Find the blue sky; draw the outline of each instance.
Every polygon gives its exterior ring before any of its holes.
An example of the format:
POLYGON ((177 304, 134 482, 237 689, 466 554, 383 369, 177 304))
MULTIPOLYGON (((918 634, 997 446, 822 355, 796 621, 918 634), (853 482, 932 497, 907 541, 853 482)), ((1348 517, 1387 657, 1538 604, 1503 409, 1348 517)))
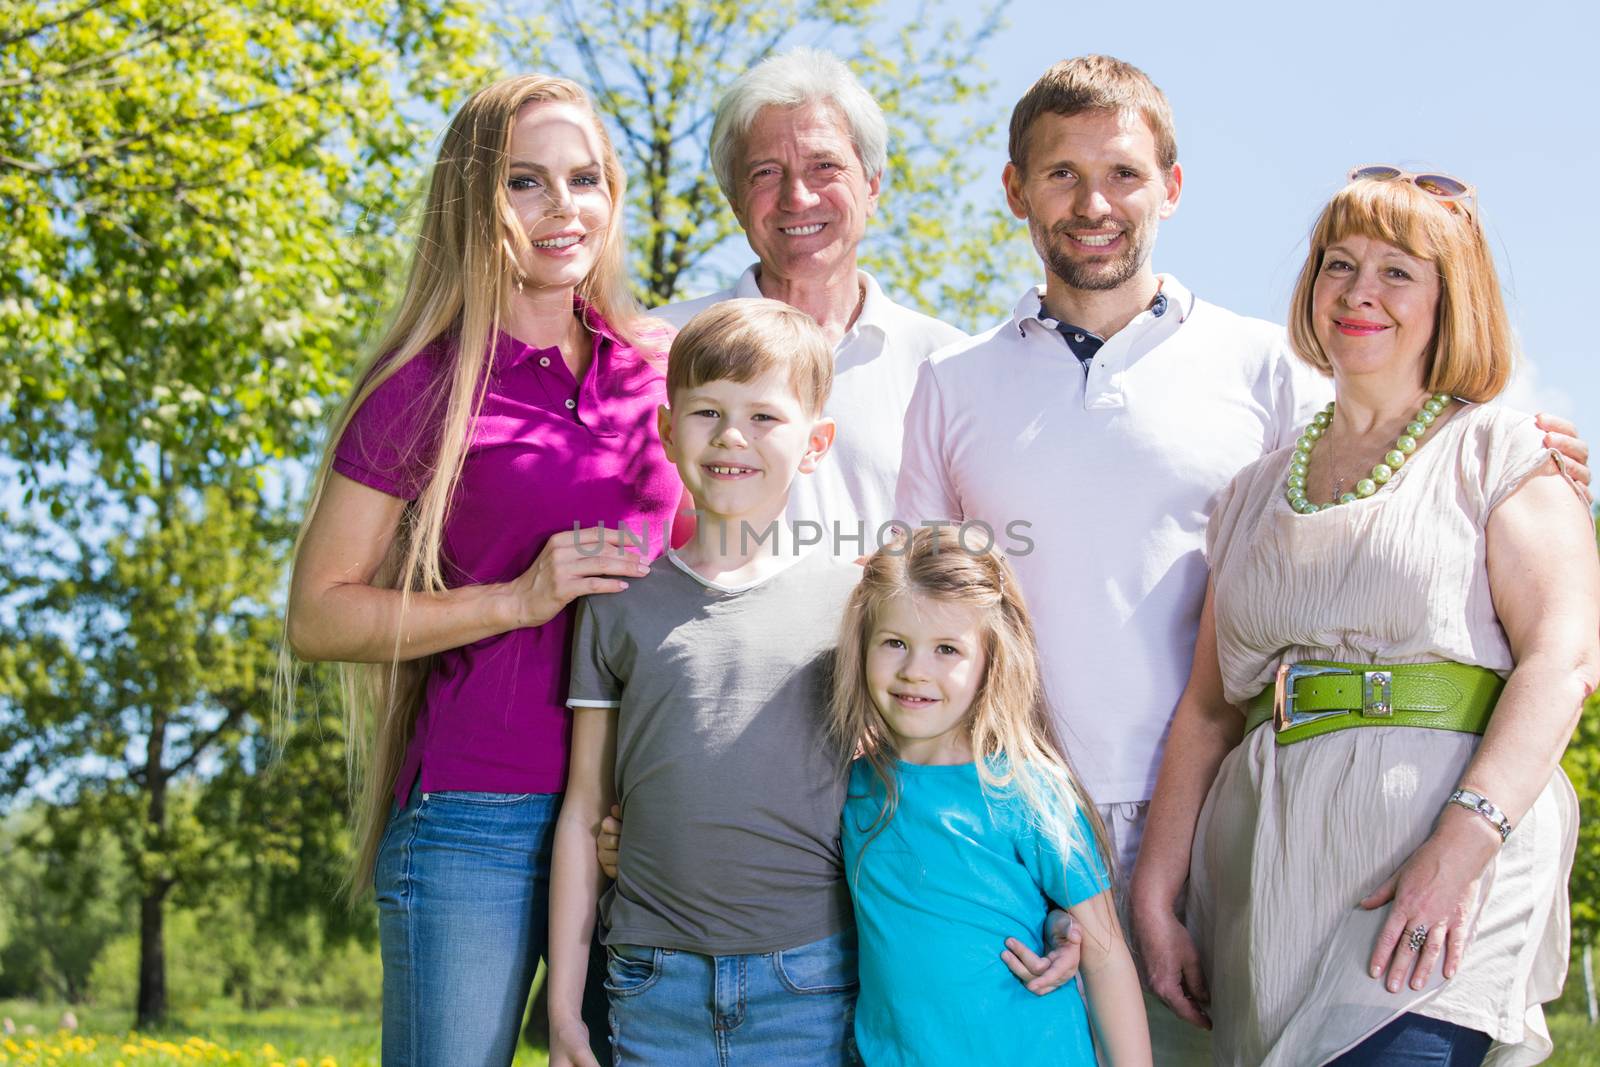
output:
MULTIPOLYGON (((1600 209, 1584 194, 1600 188, 1600 17, 1594 4, 1566 3, 1219 3, 1202 0, 1091 4, 1014 0, 1005 7, 1009 24, 983 55, 1002 116, 1042 70, 1058 59, 1090 52, 1106 52, 1140 66, 1165 90, 1174 108, 1185 184, 1179 211, 1161 230, 1154 263, 1206 298, 1243 313, 1281 321, 1315 213, 1353 165, 1371 162, 1423 165, 1473 182, 1528 365, 1506 399, 1520 407, 1557 411, 1576 419, 1590 441, 1600 440, 1600 338, 1581 324, 1599 298, 1584 278, 1600 246, 1600 209)), ((997 141, 986 162, 997 198, 1005 145, 997 141)), ((891 0, 886 22, 914 17, 915 2, 891 0)))

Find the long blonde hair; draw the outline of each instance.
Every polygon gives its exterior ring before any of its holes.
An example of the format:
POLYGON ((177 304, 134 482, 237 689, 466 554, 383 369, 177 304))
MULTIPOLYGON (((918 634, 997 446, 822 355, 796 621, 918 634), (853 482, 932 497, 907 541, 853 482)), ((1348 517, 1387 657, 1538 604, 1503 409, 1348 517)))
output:
MULTIPOLYGON (((618 156, 581 87, 569 80, 531 73, 502 80, 477 91, 452 118, 432 171, 401 297, 356 379, 358 384, 334 420, 295 547, 295 558, 327 484, 335 446, 366 399, 410 362, 429 351, 444 355, 431 395, 418 397, 418 409, 438 418, 439 433, 419 435, 433 454, 411 457, 432 471, 418 497, 407 505, 396 537, 372 584, 402 590, 402 616, 413 592, 445 590, 441 544, 475 419, 483 401, 489 357, 530 244, 507 195, 509 141, 517 112, 529 103, 573 103, 588 112, 602 149, 602 173, 614 210, 591 271, 576 292, 624 341, 639 343, 648 323, 628 289, 621 215, 626 185, 618 156)), ((395 661, 381 664, 341 664, 340 671, 356 844, 347 889, 357 899, 369 884, 393 792, 415 727, 432 659, 401 661, 397 637, 395 661)), ((285 643, 280 659, 282 726, 291 718, 296 670, 285 643)))
POLYGON ((871 830, 874 838, 890 823, 898 802, 894 736, 872 698, 866 675, 867 644, 886 605, 895 599, 916 593, 939 602, 969 605, 980 610, 986 666, 970 711, 970 741, 982 787, 994 796, 1016 795, 1035 828, 1043 832, 1064 858, 1080 847, 1094 847, 1110 872, 1112 866, 1104 827, 1058 739, 1045 694, 1030 615, 1009 564, 993 549, 970 552, 954 527, 921 527, 881 548, 866 561, 863 577, 849 600, 843 620, 835 670, 831 722, 833 736, 843 753, 860 752, 885 786, 885 803, 871 830), (1076 831, 1075 814, 1081 810, 1092 828, 1094 841, 1084 842, 1076 831))

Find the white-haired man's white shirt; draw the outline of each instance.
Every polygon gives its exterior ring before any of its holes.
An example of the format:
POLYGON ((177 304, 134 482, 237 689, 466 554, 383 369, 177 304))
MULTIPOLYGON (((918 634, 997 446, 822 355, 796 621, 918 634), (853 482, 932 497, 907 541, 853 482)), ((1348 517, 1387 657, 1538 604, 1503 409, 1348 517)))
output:
POLYGON ((1292 441, 1300 428, 1331 395, 1331 386, 1292 355, 1282 327, 1237 315, 1194 297, 1171 276, 1161 275, 1165 304, 1144 312, 1106 341, 1085 368, 1053 326, 1042 322, 1041 290, 1029 289, 1003 324, 939 353, 925 365, 908 412, 896 512, 904 521, 979 520, 993 528, 1018 575, 1035 624, 1049 698, 1071 756, 1093 800, 1102 806, 1150 799, 1172 714, 1189 672, 1208 573, 1202 550, 1208 517, 1219 493, 1243 466, 1292 441), (1031 548, 1005 531, 1019 519, 1031 548))
MULTIPOLYGON (((877 548, 878 531, 895 516, 894 499, 901 458, 904 413, 911 399, 920 365, 936 350, 968 338, 964 331, 889 300, 871 274, 859 271, 865 299, 856 322, 835 347, 834 383, 825 411, 838 425, 833 449, 813 474, 798 476, 790 493, 788 520, 820 523, 825 541, 837 555, 856 556, 877 548), (835 528, 844 538, 836 541, 835 528)), ((694 315, 728 298, 762 298, 756 279, 759 265, 751 265, 731 288, 657 309, 652 313, 680 330, 694 315)))

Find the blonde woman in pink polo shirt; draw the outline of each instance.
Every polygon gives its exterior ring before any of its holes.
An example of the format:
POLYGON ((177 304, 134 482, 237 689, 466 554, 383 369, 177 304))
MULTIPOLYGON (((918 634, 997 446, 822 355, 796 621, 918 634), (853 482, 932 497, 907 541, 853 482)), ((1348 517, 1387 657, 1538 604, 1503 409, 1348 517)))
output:
POLYGON ((455 116, 443 140, 402 298, 330 437, 297 549, 286 629, 296 656, 345 662, 348 736, 359 758, 353 893, 376 887, 384 968, 384 1064, 510 1064, 536 962, 544 951, 550 852, 568 753, 567 672, 573 598, 622 590, 662 548, 683 489, 656 436, 665 332, 652 329, 627 291, 620 219, 625 187, 618 157, 579 87, 563 79, 531 74, 498 82, 476 93, 455 116), (625 552, 618 525, 634 535, 625 552))

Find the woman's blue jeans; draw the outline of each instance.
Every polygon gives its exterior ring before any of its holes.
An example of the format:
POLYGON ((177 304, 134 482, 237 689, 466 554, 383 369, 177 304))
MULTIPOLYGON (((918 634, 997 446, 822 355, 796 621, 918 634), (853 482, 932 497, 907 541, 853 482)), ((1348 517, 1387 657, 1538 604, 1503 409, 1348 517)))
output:
POLYGON ((385 1067, 441 1067, 445 1065, 508 1066, 513 1058, 536 965, 546 948, 550 861, 561 794, 506 794, 467 792, 422 792, 416 788, 404 808, 393 814, 381 845, 375 872, 383 969, 382 1061, 385 1067))
POLYGON ((1477 1030, 1407 1012, 1366 1039, 1359 1045, 1329 1063, 1328 1067, 1479 1067, 1488 1052, 1491 1042, 1489 1035, 1477 1030))

